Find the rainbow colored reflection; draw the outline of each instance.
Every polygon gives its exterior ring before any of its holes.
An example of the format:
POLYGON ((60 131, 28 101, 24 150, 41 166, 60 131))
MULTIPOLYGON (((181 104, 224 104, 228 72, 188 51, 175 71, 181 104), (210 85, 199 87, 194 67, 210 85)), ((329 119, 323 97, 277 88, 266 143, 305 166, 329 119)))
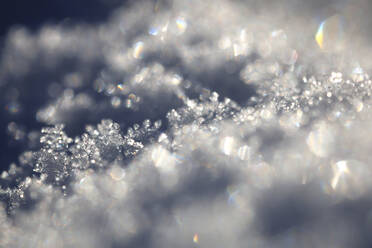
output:
POLYGON ((323 49, 324 47, 324 27, 325 21, 323 21, 320 25, 316 34, 315 39, 320 48, 323 49))
POLYGON ((199 235, 198 234, 194 234, 193 238, 193 242, 197 244, 198 242, 199 244, 199 235))
POLYGON ((318 45, 322 50, 331 51, 338 51, 344 47, 344 31, 343 18, 339 15, 333 15, 322 22, 319 26, 315 36, 315 39, 318 45))

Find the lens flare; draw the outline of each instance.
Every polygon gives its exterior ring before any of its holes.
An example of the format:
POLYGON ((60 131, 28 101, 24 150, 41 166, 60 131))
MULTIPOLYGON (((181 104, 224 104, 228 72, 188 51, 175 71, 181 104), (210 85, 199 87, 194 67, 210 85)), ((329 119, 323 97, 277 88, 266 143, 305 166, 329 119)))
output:
POLYGON ((323 49, 324 47, 323 40, 324 42, 324 27, 325 21, 323 21, 320 25, 316 34, 315 39, 320 48, 323 49))
POLYGON ((199 235, 198 234, 194 234, 193 239, 194 244, 195 243, 199 243, 199 235))
POLYGON ((325 51, 340 51, 344 46, 344 29, 343 20, 342 16, 338 15, 333 15, 322 22, 319 26, 315 36, 315 39, 317 43, 320 48, 321 49, 325 51))

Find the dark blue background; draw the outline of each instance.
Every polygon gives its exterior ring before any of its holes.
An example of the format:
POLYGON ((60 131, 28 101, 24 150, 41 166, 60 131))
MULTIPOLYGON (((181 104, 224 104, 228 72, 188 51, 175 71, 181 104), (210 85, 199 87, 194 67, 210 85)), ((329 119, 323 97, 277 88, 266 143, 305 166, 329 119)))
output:
MULTIPOLYGON (((64 23, 73 24, 78 22, 93 24, 103 22, 108 18, 113 11, 124 4, 130 4, 131 1, 125 0, 37 0, 33 1, 27 0, 12 0, 10 1, 2 1, 0 5, 0 54, 2 53, 3 47, 3 41, 10 29, 16 26, 23 26, 32 31, 36 31, 43 25, 47 23, 56 24, 64 23)), ((28 105, 26 110, 19 115, 11 115, 2 108, 0 111, 0 172, 8 168, 10 162, 17 162, 17 158, 21 152, 25 149, 22 145, 12 142, 6 131, 8 123, 12 121, 23 124, 27 127, 27 131, 32 130, 39 130, 42 125, 36 121, 35 114, 38 108, 45 104, 45 100, 41 91, 39 98, 27 99, 27 95, 31 95, 35 96, 35 91, 31 88, 25 88, 22 94, 24 99, 28 105)), ((5 107, 6 101, 3 92, 0 92, 0 105, 5 107)), ((42 75, 35 75, 35 79, 42 75)))
POLYGON ((17 24, 25 26, 32 29, 36 29, 41 25, 47 22, 53 22, 58 23, 62 21, 80 21, 92 23, 93 22, 99 22, 105 20, 113 10, 124 3, 125 4, 129 2, 128 0, 121 1, 117 0, 103 1, 105 0, 37 0, 33 1, 23 0, 13 0, 9 1, 2 1, 0 8, 0 35, 6 34, 10 27, 17 24))

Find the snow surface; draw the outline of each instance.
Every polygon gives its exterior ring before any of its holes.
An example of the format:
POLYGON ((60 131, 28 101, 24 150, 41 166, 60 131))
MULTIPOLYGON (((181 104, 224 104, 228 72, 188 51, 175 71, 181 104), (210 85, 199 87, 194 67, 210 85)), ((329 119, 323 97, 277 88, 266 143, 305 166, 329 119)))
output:
MULTIPOLYGON (((99 25, 77 24, 46 25, 35 33, 21 27, 15 28, 6 36, 0 59, 0 94, 4 108, 15 119, 7 125, 8 135, 25 149, 0 177, 0 247, 308 247, 370 247, 372 243, 371 151, 372 83, 369 77, 368 38, 356 30, 363 22, 348 24, 343 40, 329 40, 326 48, 320 49, 313 38, 319 24, 306 6, 302 9, 293 1, 260 5, 254 1, 203 0, 139 2, 127 8, 118 9, 107 22, 99 25), (36 120, 45 126, 39 131, 21 116, 36 120)), ((358 1, 355 7, 346 2, 339 14, 354 21, 366 2, 358 1)))

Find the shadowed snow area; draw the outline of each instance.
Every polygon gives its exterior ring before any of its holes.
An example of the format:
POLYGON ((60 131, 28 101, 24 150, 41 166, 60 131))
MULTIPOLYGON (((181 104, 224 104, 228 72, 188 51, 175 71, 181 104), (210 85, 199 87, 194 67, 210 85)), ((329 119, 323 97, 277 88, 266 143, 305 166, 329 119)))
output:
POLYGON ((280 247, 372 247, 372 158, 370 150, 372 142, 372 83, 369 76, 372 66, 369 56, 371 36, 369 13, 372 5, 367 1, 302 1, 298 0, 264 1, 192 0, 160 1, 136 1, 116 10, 107 21, 98 24, 66 23, 42 25, 36 32, 23 27, 15 27, 6 35, 0 51, 0 136, 1 140, 0 209, 0 247, 149 247, 153 248, 176 247, 280 247))

